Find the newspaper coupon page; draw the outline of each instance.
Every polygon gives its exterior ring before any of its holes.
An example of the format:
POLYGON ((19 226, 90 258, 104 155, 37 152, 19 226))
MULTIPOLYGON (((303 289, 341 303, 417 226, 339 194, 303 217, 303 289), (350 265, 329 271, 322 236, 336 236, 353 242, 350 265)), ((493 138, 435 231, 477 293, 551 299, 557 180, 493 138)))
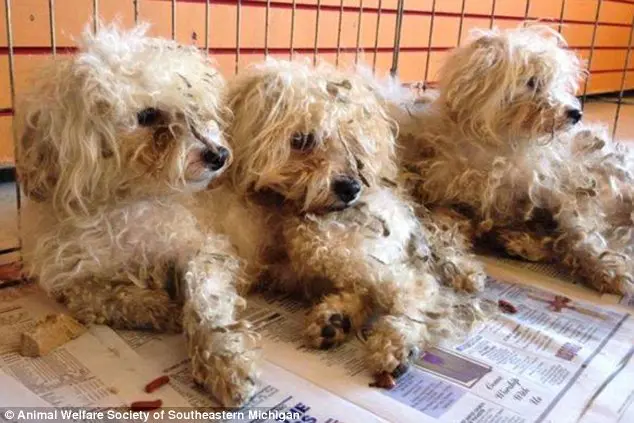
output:
MULTIPOLYGON (((367 331, 359 331, 348 342, 332 350, 320 351, 306 348, 302 334, 307 306, 288 296, 269 294, 250 297, 245 315, 263 336, 261 372, 257 393, 239 417, 214 419, 221 421, 346 423, 367 422, 454 422, 467 423, 548 422, 634 422, 634 324, 626 309, 613 299, 559 280, 555 277, 501 261, 483 259, 491 276, 485 296, 493 303, 503 299, 513 307, 480 325, 463 342, 424 349, 408 372, 398 380, 397 386, 390 390, 368 387, 374 376, 367 371, 365 345, 367 331), (293 419, 263 413, 268 411, 293 412, 293 419)), ((185 412, 215 408, 219 404, 193 384, 183 336, 113 330, 104 326, 94 326, 85 334, 41 358, 25 358, 16 353, 19 334, 44 315, 62 310, 35 287, 31 285, 0 289, 0 421, 29 421, 3 418, 6 407, 81 407, 126 409, 130 402, 161 398, 164 413, 152 417, 151 421, 184 420, 188 421, 211 420, 185 412), (144 384, 163 374, 170 375, 170 383, 151 395, 143 392, 144 384)))
MULTIPOLYGON (((14 419, 5 417, 20 407, 25 414, 31 407, 82 407, 93 411, 111 409, 128 410, 128 403, 156 399, 156 395, 144 393, 143 386, 165 372, 171 379, 169 385, 161 388, 160 396, 165 410, 152 421, 181 421, 210 420, 190 411, 199 410, 219 409, 219 404, 194 385, 190 372, 183 336, 121 331, 120 336, 108 327, 98 325, 91 327, 89 332, 55 350, 46 356, 37 358, 22 357, 19 353, 19 337, 22 332, 31 328, 39 318, 63 310, 34 286, 0 289, 0 421, 69 421, 65 414, 41 412, 35 420, 27 414, 13 415, 14 419)), ((385 422, 379 417, 324 390, 272 364, 264 362, 262 366, 262 380, 260 389, 244 410, 228 415, 216 414, 212 420, 231 422, 262 422, 285 421, 285 416, 293 416, 292 422, 334 423, 360 421, 369 422, 385 422)), ((96 421, 129 421, 122 412, 96 421)), ((77 417, 74 421, 95 421, 95 419, 77 417)))
MULTIPOLYGON (((60 312, 60 308, 34 286, 0 289, 0 360, 0 369, 3 373, 4 381, 17 381, 24 388, 24 392, 31 392, 46 404, 54 406, 84 406, 88 407, 109 406, 119 406, 124 403, 116 394, 112 384, 118 379, 128 378, 130 373, 136 373, 141 371, 128 372, 126 364, 100 344, 92 334, 88 333, 55 350, 46 356, 38 358, 22 357, 19 353, 20 334, 34 326, 37 320, 50 313, 60 312)), ((28 396, 3 396, 2 406, 29 406, 32 398, 28 396), (29 402, 21 403, 19 398, 24 398, 29 402)), ((2 383, 4 388, 10 385, 2 383)))
POLYGON ((540 302, 544 300, 533 291, 556 289, 557 295, 552 293, 547 308, 552 312, 576 314, 586 328, 586 332, 592 331, 592 339, 582 338, 575 342, 583 345, 578 355, 584 361, 573 384, 563 391, 560 399, 544 421, 576 421, 585 422, 632 421, 626 418, 627 414, 631 415, 634 411, 631 405, 634 394, 634 385, 632 375, 634 364, 632 358, 634 354, 633 339, 634 324, 627 308, 618 304, 618 296, 601 293, 562 281, 540 271, 540 266, 527 266, 523 268, 496 260, 484 260, 489 273, 507 281, 516 282, 518 286, 523 286, 529 297, 540 302), (562 297, 572 299, 569 303, 562 303, 562 297), (597 345, 597 339, 604 339, 597 345))
MULTIPOLYGON (((296 414, 295 418, 288 419, 288 423, 301 422, 324 423, 359 422, 381 422, 385 421, 360 407, 344 400, 329 392, 263 359, 261 366, 260 386, 256 394, 242 409, 243 418, 235 421, 273 422, 282 420, 275 419, 276 413, 269 413, 273 417, 267 418, 267 411, 296 414)), ((170 378, 170 388, 179 393, 180 397, 176 402, 163 402, 166 407, 206 408, 219 406, 208 393, 203 391, 195 385, 191 376, 190 365, 185 348, 184 336, 180 335, 165 335, 131 331, 113 331, 106 327, 100 327, 97 336, 104 345, 125 355, 136 355, 154 366, 156 375, 167 374, 170 378)), ((173 414, 174 418, 184 418, 189 419, 187 414, 173 414)), ((177 408, 172 413, 185 413, 184 409, 177 408)))
MULTIPOLYGON (((456 346, 444 346, 426 350, 412 369, 398 381, 397 387, 390 391, 367 388, 372 376, 365 371, 363 344, 364 337, 359 333, 354 341, 330 351, 307 350, 303 345, 301 335, 304 310, 300 304, 287 297, 264 296, 252 299, 247 313, 263 334, 265 356, 272 362, 390 421, 399 422, 490 422, 577 421, 603 382, 604 378, 629 351, 633 330, 628 313, 608 310, 585 303, 570 300, 558 309, 551 309, 551 302, 556 304, 557 294, 534 287, 501 282, 491 279, 487 294, 493 302, 503 298, 517 307, 516 314, 503 314, 484 324, 464 342, 456 346)), ((626 386, 619 396, 612 397, 608 409, 601 414, 616 421, 627 396, 624 392, 633 390, 633 386, 626 386)))
POLYGON ((623 297, 619 303, 627 307, 634 308, 634 296, 623 296, 623 297))

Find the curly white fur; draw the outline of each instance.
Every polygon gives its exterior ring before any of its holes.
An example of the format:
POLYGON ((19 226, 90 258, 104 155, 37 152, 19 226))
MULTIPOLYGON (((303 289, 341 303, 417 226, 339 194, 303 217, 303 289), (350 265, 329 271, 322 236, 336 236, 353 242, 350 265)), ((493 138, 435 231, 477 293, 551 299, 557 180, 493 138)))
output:
POLYGON ((562 36, 547 28, 535 26, 503 31, 477 31, 474 41, 452 53, 442 70, 438 98, 426 107, 411 110, 412 98, 392 99, 401 128, 402 164, 413 193, 421 203, 434 207, 451 207, 469 217, 480 240, 491 241, 511 254, 531 260, 549 260, 565 265, 596 289, 622 293, 633 291, 633 270, 627 258, 632 250, 632 184, 634 173, 632 155, 625 147, 612 142, 600 128, 579 123, 581 113, 579 102, 574 96, 583 73, 580 62, 573 52, 566 49, 562 36))
MULTIPOLYGON (((112 25, 100 25, 99 34, 84 33, 77 56, 55 59, 38 74, 30 94, 24 98, 18 110, 21 136, 18 161, 19 180, 28 198, 24 215, 25 257, 30 270, 44 288, 67 305, 71 312, 85 323, 106 323, 115 327, 178 331, 183 323, 194 368, 194 377, 226 405, 242 404, 254 389, 235 389, 235 373, 243 372, 247 346, 234 343, 226 332, 233 327, 237 304, 230 301, 230 292, 242 283, 240 266, 229 243, 223 238, 202 232, 193 213, 185 205, 188 194, 206 187, 231 161, 222 133, 227 113, 222 104, 223 79, 201 52, 166 40, 146 38, 144 25, 124 33, 112 25), (185 297, 184 317, 181 322, 182 293, 185 297)), ((249 378, 255 370, 248 366, 249 378)))
POLYGON ((316 303, 308 318, 306 333, 309 344, 315 347, 328 348, 344 341, 372 315, 379 314, 376 334, 368 343, 371 370, 400 373, 418 347, 464 330, 479 314, 478 302, 465 292, 483 289, 484 277, 481 266, 464 249, 459 239, 443 229, 423 210, 421 223, 407 197, 393 181, 396 177, 394 129, 368 79, 357 74, 339 71, 326 64, 314 67, 306 63, 271 60, 248 68, 229 83, 228 102, 235 116, 227 131, 235 159, 224 185, 203 195, 201 201, 215 230, 227 233, 246 263, 249 280, 259 281, 269 288, 297 293, 316 303))

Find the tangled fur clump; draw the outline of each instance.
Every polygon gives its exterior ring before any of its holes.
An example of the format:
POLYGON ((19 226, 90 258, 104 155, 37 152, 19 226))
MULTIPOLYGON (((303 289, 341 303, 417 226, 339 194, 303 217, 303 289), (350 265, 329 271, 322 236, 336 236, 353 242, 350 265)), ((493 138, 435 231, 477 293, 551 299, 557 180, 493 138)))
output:
POLYGON ((217 230, 227 234, 247 264, 248 280, 258 281, 268 288, 299 294, 316 303, 307 319, 306 336, 310 346, 328 348, 342 343, 373 316, 378 316, 368 342, 370 370, 400 374, 419 347, 465 331, 480 314, 478 301, 470 294, 483 288, 485 278, 481 266, 464 248, 459 235, 452 232, 423 209, 417 214, 408 197, 394 181, 396 177, 394 126, 369 80, 354 72, 343 72, 325 64, 314 67, 306 63, 269 60, 246 70, 229 83, 228 99, 234 118, 227 131, 234 158, 227 180, 215 190, 202 194, 201 203, 209 214, 207 221, 217 230))
POLYGON ((196 379, 228 406, 245 401, 231 387, 242 350, 225 335, 225 327, 234 325, 234 314, 221 297, 241 284, 240 264, 226 239, 202 232, 192 211, 186 207, 188 194, 206 187, 231 161, 222 133, 227 114, 222 104, 224 81, 205 56, 192 47, 185 47, 168 40, 146 38, 144 25, 125 33, 112 25, 101 25, 98 35, 85 31, 76 56, 54 60, 37 75, 32 90, 19 107, 20 139, 18 163, 19 181, 28 198, 23 217, 25 256, 29 269, 47 291, 66 304, 70 311, 84 323, 105 323, 118 328, 177 330, 184 328, 196 379))
POLYGON ((393 90, 383 88, 393 105, 394 115, 401 125, 402 161, 412 192, 420 202, 432 207, 451 207, 474 225, 470 228, 474 239, 496 244, 510 254, 530 260, 555 262, 567 267, 588 284, 601 291, 624 293, 633 291, 633 269, 628 257, 632 252, 632 188, 634 165, 631 154, 625 147, 611 141, 602 128, 580 124, 582 113, 575 93, 583 74, 579 60, 554 30, 536 26, 504 31, 479 31, 472 42, 452 52, 443 69, 437 99, 425 107, 412 110, 412 96, 393 95, 393 90))

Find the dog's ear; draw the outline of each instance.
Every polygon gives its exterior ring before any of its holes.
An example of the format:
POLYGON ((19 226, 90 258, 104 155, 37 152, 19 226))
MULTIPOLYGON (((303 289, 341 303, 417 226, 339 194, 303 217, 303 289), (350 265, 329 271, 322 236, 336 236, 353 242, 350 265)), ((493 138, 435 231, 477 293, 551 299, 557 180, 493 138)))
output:
POLYGON ((475 40, 464 47, 455 50, 446 61, 440 74, 440 93, 439 104, 446 108, 447 116, 465 131, 479 131, 487 129, 508 100, 508 94, 505 90, 511 83, 513 76, 511 57, 504 37, 495 32, 488 31, 480 34, 475 40))
POLYGON ((105 169, 104 160, 119 160, 114 137, 114 130, 108 124, 109 120, 104 118, 104 106, 107 102, 97 81, 92 80, 90 68, 74 66, 72 60, 59 60, 40 70, 30 93, 24 97, 18 115, 18 124, 21 128, 17 157, 19 179, 25 194, 35 201, 50 201, 55 211, 69 215, 85 213, 94 197, 106 195, 105 190, 98 188, 98 183, 105 169))
POLYGON ((57 151, 38 130, 39 113, 36 112, 32 117, 31 115, 25 123, 17 147, 18 154, 17 167, 18 179, 24 192, 29 199, 40 202, 50 199, 53 193, 59 173, 59 163, 57 151))
POLYGON ((279 163, 284 163, 291 152, 291 143, 292 132, 304 115, 302 109, 295 110, 290 108, 298 106, 297 102, 289 100, 297 88, 293 86, 283 72, 277 72, 277 62, 270 61, 247 70, 242 74, 230 81, 226 102, 234 114, 228 127, 227 136, 231 148, 234 154, 234 161, 229 171, 237 189, 245 195, 253 187, 258 190, 268 175, 277 174, 279 163), (280 142, 281 138, 288 139, 288 144, 280 142))
POLYGON ((498 41, 496 37, 492 34, 488 33, 484 33, 474 40, 472 44, 475 48, 488 48, 494 46, 497 42, 498 41))
POLYGON ((483 48, 500 47, 503 41, 500 30, 498 29, 483 30, 481 29, 476 29, 471 32, 472 40, 467 46, 478 49, 483 48))

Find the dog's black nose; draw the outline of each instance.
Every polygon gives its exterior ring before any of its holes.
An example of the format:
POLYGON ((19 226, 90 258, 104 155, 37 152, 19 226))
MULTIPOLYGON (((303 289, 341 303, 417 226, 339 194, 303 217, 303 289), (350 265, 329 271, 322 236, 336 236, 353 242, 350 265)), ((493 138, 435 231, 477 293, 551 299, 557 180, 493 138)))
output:
POLYGON ((357 197, 361 190, 361 185, 357 180, 350 178, 343 178, 335 181, 333 189, 338 198, 346 204, 354 201, 357 197))
POLYGON ((215 171, 221 169, 225 164, 229 156, 229 152, 226 148, 222 147, 217 147, 215 150, 209 149, 204 150, 202 154, 202 159, 208 168, 215 171))
POLYGON ((575 108, 576 109, 570 109, 566 111, 567 116, 572 122, 574 124, 578 123, 582 118, 584 113, 580 110, 575 108))

